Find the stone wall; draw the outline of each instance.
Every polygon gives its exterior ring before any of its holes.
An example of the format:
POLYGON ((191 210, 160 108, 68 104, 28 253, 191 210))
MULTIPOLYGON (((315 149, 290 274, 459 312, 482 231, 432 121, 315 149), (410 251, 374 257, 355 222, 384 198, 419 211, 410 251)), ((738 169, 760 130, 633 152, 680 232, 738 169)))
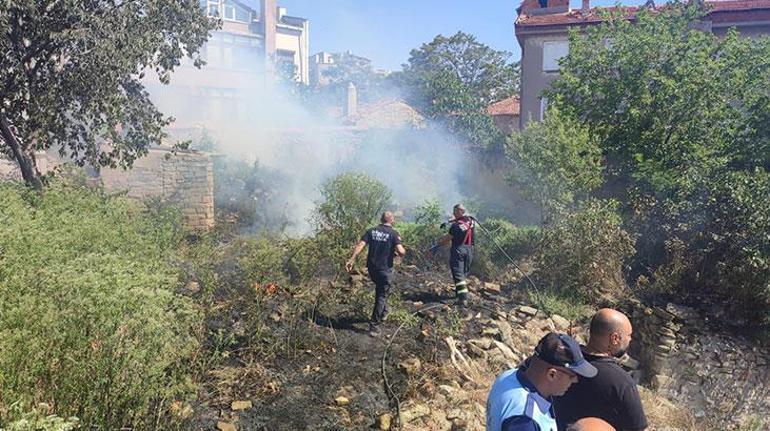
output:
MULTIPOLYGON (((695 417, 705 419, 721 429, 731 429, 739 424, 770 417, 770 350, 739 334, 732 334, 723 329, 709 327, 709 316, 705 316, 690 308, 671 304, 659 307, 647 307, 636 303, 633 309, 634 338, 637 344, 634 354, 640 360, 644 373, 642 380, 650 384, 666 397, 690 408, 695 417)), ((763 426, 770 426, 767 421, 763 426)))
POLYGON ((152 148, 146 156, 135 161, 131 170, 113 169, 101 169, 100 176, 106 189, 112 191, 126 191, 128 196, 140 199, 156 198, 176 206, 181 210, 186 225, 193 230, 206 230, 214 226, 213 170, 213 161, 208 154, 200 152, 159 148, 152 148))

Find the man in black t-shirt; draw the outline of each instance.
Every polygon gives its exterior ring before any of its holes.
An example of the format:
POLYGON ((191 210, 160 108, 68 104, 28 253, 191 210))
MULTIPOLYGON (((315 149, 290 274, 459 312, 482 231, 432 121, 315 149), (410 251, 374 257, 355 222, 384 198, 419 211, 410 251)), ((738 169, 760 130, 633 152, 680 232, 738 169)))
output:
POLYGON ((639 431, 647 429, 647 422, 636 385, 630 375, 618 364, 617 359, 624 355, 631 341, 632 327, 628 318, 621 312, 611 309, 601 309, 591 319, 588 345, 583 347, 583 356, 599 371, 593 379, 580 379, 563 396, 556 399, 554 405, 558 429, 564 431, 572 423, 582 418, 591 417, 602 419, 619 431, 639 431))
POLYGON ((438 241, 438 245, 444 245, 451 242, 449 265, 455 286, 455 292, 458 305, 465 306, 468 298, 467 278, 469 274, 473 256, 475 237, 475 231, 476 223, 475 219, 467 215, 465 207, 461 204, 456 204, 453 208, 453 214, 454 218, 450 223, 449 233, 443 237, 438 241))
POLYGON ((387 297, 391 284, 393 272, 393 259, 395 254, 402 256, 406 253, 399 234, 392 226, 394 218, 390 210, 382 213, 381 224, 367 231, 356 245, 352 255, 346 264, 346 269, 351 272, 357 256, 368 244, 367 267, 370 278, 376 287, 375 302, 370 324, 370 335, 375 336, 379 334, 379 325, 387 313, 387 297))

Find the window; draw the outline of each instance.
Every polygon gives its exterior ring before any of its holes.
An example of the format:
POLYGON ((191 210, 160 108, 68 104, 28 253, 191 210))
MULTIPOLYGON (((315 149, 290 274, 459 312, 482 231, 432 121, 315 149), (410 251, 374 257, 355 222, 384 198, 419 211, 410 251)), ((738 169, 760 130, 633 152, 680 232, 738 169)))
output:
POLYGON ((245 22, 250 22, 251 20, 251 13, 247 10, 237 5, 236 4, 235 13, 236 13, 235 18, 236 21, 245 22))
POLYGON ((224 13, 223 18, 225 19, 234 20, 235 18, 235 4, 230 1, 226 1, 224 5, 224 13))
POLYGON ((558 60, 567 55, 569 51, 568 41, 551 41, 543 43, 543 72, 557 72, 559 68, 558 60))
MULTIPOLYGON (((252 19, 250 10, 231 0, 225 0, 223 3, 222 13, 221 18, 228 20, 250 23, 252 19)), ((220 1, 216 0, 208 0, 210 15, 211 15, 212 7, 214 7, 213 11, 218 9, 220 1)), ((220 16, 218 14, 214 16, 220 16)))

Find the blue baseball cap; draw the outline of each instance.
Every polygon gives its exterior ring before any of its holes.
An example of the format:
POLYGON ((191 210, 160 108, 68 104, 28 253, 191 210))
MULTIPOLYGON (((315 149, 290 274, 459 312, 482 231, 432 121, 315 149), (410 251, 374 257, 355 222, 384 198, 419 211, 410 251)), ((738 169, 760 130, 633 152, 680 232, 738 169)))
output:
POLYGON ((579 344, 573 338, 566 334, 551 332, 544 336, 538 343, 535 349, 535 356, 547 363, 556 366, 568 369, 583 377, 592 378, 597 374, 598 370, 583 357, 579 344))

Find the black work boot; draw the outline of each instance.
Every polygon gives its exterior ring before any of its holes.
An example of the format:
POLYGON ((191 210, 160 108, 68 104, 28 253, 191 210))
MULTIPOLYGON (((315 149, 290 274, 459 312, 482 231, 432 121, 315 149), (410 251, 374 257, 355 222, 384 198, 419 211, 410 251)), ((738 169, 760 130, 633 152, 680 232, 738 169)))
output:
POLYGON ((371 323, 370 322, 369 329, 369 335, 372 337, 377 337, 381 334, 381 330, 379 326, 379 325, 371 323))

